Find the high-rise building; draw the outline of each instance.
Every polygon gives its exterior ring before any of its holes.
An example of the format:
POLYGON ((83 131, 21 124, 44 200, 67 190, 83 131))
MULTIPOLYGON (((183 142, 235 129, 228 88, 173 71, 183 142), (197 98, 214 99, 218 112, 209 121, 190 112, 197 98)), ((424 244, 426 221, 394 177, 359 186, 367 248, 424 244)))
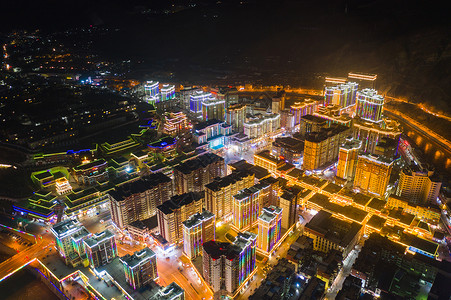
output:
POLYGON ((223 176, 225 172, 224 158, 212 153, 207 153, 187 161, 179 165, 174 168, 174 181, 177 194, 181 194, 189 192, 197 192, 205 190, 205 185, 213 181, 214 178, 223 176))
POLYGON ((349 115, 349 113, 343 111, 343 110, 340 106, 331 104, 328 106, 323 106, 319 107, 317 112, 313 113, 314 116, 319 117, 325 120, 326 122, 326 126, 328 127, 332 125, 333 124, 337 124, 342 125, 348 127, 352 127, 353 122, 353 118, 349 115))
POLYGON ((279 193, 280 185, 279 180, 271 176, 259 180, 259 183, 263 186, 269 191, 269 194, 264 196, 262 203, 262 207, 274 206, 278 206, 279 200, 279 193))
POLYGON ((158 206, 157 213, 157 217, 160 234, 171 244, 177 244, 183 240, 183 229, 182 222, 186 220, 191 216, 202 211, 204 200, 204 192, 190 192, 184 194, 172 196, 170 200, 163 203, 162 205, 158 206))
POLYGON ((183 228, 183 251, 188 258, 193 259, 202 254, 202 244, 205 242, 210 241, 215 239, 215 215, 205 209, 202 213, 197 213, 193 215, 187 220, 182 222, 183 228))
POLYGON ((310 99, 306 99, 302 102, 296 102, 292 105, 290 107, 290 112, 293 113, 294 117, 294 123, 295 125, 299 124, 303 116, 307 115, 312 114, 318 110, 319 102, 315 100, 310 99))
POLYGON ((282 128, 289 132, 293 131, 295 128, 295 126, 294 121, 295 123, 294 115, 290 110, 286 109, 279 111, 280 117, 280 124, 281 128, 282 128))
POLYGON ((76 250, 75 249, 72 241, 72 237, 76 236, 80 233, 87 230, 75 219, 68 219, 54 225, 51 229, 51 231, 55 237, 57 249, 61 256, 61 257, 65 259, 66 264, 71 261, 71 255, 75 254, 76 250))
POLYGON ((235 133, 236 132, 242 133, 244 130, 244 124, 246 117, 246 105, 242 104, 234 104, 226 108, 226 123, 230 125, 232 125, 232 129, 235 133))
POLYGON ((322 129, 320 132, 310 134, 305 138, 304 148, 303 169, 308 170, 315 170, 325 166, 330 163, 334 162, 338 157, 339 147, 344 141, 346 136, 350 133, 351 129, 345 126, 335 124, 331 127, 322 129))
POLYGON ((202 114, 202 103, 207 100, 211 99, 214 100, 214 97, 209 93, 199 90, 194 93, 190 95, 190 110, 191 112, 199 115, 202 114))
POLYGON ((91 268, 96 268, 105 264, 112 261, 117 255, 117 249, 115 235, 108 230, 99 233, 93 234, 93 236, 85 240, 84 239, 84 244, 91 268))
POLYGON ((378 95, 376 90, 370 89, 365 89, 357 91, 356 110, 356 115, 365 120, 373 122, 380 122, 382 119, 382 115, 384 102, 384 98, 382 95, 378 95))
POLYGON ((385 193, 388 186, 389 181, 391 173, 393 166, 393 161, 387 159, 383 157, 380 157, 366 153, 366 154, 359 155, 356 170, 354 181, 354 187, 358 188, 362 191, 369 193, 381 198, 385 197, 385 193))
POLYGON ((159 82, 153 81, 147 81, 144 85, 145 99, 144 99, 147 103, 154 104, 160 101, 160 95, 159 86, 159 82))
POLYGON ((266 115, 258 114, 253 116, 247 119, 244 124, 244 134, 248 136, 251 139, 258 138, 263 136, 267 134, 273 133, 280 128, 280 115, 272 113, 270 114, 264 114, 266 115))
POLYGON ((390 159, 395 159, 398 153, 398 149, 399 141, 391 138, 386 137, 382 137, 377 143, 373 153, 379 156, 383 156, 390 159))
POLYGON ((361 88, 368 88, 375 89, 376 85, 377 75, 373 74, 368 74, 357 72, 349 72, 348 75, 348 79, 358 83, 361 88))
MULTIPOLYGON (((353 137, 361 141, 362 141, 362 145, 361 150, 373 154, 377 154, 378 150, 376 149, 378 144, 382 139, 387 138, 394 140, 397 146, 399 142, 402 131, 401 131, 399 122, 390 119, 384 118, 379 122, 377 123, 366 121, 362 119, 354 118, 353 127, 353 137)), ((395 151, 396 151, 395 156, 397 155, 397 147, 395 151)))
POLYGON ((297 221, 297 213, 296 206, 300 203, 300 199, 301 195, 304 190, 303 188, 297 185, 294 185, 283 189, 283 193, 279 198, 279 202, 278 206, 282 209, 282 220, 281 224, 283 229, 290 229, 297 221))
POLYGON ((201 90, 200 88, 192 87, 185 87, 180 90, 180 99, 181 105, 185 110, 189 111, 190 109, 190 103, 191 95, 194 95, 201 90))
POLYGON ((157 261, 156 254, 149 248, 145 247, 144 249, 137 251, 132 255, 128 254, 120 258, 120 260, 123 264, 126 280, 134 290, 139 289, 144 286, 149 285, 153 281, 158 279, 157 265, 157 261))
POLYGON ((349 181, 353 180, 357 164, 358 156, 361 146, 361 141, 353 138, 346 138, 346 141, 341 145, 339 149, 338 164, 337 169, 336 176, 342 179, 349 181))
POLYGON ((205 186, 206 199, 205 200, 205 208, 210 211, 215 215, 217 220, 222 220, 226 221, 231 218, 233 210, 233 196, 237 194, 241 190, 248 188, 254 185, 254 174, 249 170, 233 172, 229 175, 221 178, 216 178, 210 183, 205 186))
POLYGON ((303 136, 305 136, 311 133, 319 132, 323 128, 324 128, 328 127, 327 122, 328 121, 324 119, 314 115, 309 114, 302 117, 299 124, 299 133, 303 136))
POLYGON ((248 232, 238 234, 233 244, 213 241, 203 243, 203 276, 205 280, 210 286, 214 293, 225 291, 229 296, 233 296, 239 289, 249 278, 255 269, 256 249, 257 234, 248 232))
POLYGON ((164 123, 164 127, 163 132, 169 135, 173 136, 177 136, 182 133, 186 131, 188 128, 188 120, 186 116, 183 112, 179 111, 181 112, 173 112, 165 113, 164 123))
POLYGON ((282 212, 282 208, 274 206, 270 206, 262 208, 262 214, 258 218, 258 235, 257 242, 258 248, 262 251, 266 253, 270 253, 273 251, 274 247, 279 241, 281 237, 281 232, 282 212))
POLYGON ((278 137, 272 144, 272 154, 282 159, 291 164, 299 164, 301 161, 304 148, 304 142, 300 139, 295 138, 291 137, 278 137))
POLYGON ((409 203, 417 205, 418 204, 426 205, 427 204, 435 204, 440 192, 441 184, 440 180, 434 176, 434 170, 423 169, 416 165, 412 165, 403 169, 400 173, 400 177, 396 193, 399 196, 408 199, 409 203))
POLYGON ((155 173, 143 177, 139 180, 116 187, 114 191, 109 192, 111 217, 116 226, 122 229, 132 222, 145 220, 155 215, 157 206, 170 199, 172 195, 172 180, 167 176, 162 173, 155 173))
POLYGON ((164 84, 161 89, 161 101, 173 100, 175 97, 175 87, 174 85, 164 84))
POLYGON ((356 93, 358 88, 358 84, 354 82, 349 82, 344 84, 340 84, 336 86, 330 87, 325 87, 325 105, 327 106, 331 104, 340 106, 342 108, 346 108, 355 104, 356 98, 356 93))
POLYGON ((269 203, 270 198, 272 195, 271 191, 272 185, 267 183, 258 183, 251 187, 243 189, 237 194, 233 196, 233 211, 232 226, 238 231, 243 231, 251 229, 255 225, 260 214, 264 203, 269 203))
POLYGON ((278 113, 283 110, 285 109, 285 98, 286 94, 285 91, 279 91, 272 99, 272 113, 278 113))
POLYGON ((214 119, 222 121, 224 121, 225 115, 225 101, 223 100, 219 100, 214 98, 210 98, 202 101, 202 117, 204 121, 206 121, 214 119))

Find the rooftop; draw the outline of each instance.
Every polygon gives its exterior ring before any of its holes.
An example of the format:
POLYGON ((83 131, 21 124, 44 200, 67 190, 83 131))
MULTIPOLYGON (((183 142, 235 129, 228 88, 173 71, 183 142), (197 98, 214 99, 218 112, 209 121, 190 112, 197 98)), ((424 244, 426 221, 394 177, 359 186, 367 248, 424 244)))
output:
POLYGON ((184 174, 189 174, 194 171, 205 167, 216 162, 222 161, 223 163, 224 159, 216 154, 210 153, 209 152, 187 161, 178 165, 174 169, 184 174))
POLYGON ((172 182, 171 178, 170 178, 162 173, 152 173, 152 174, 142 177, 138 180, 121 185, 116 187, 114 191, 109 192, 110 196, 114 198, 117 201, 122 201, 126 198, 134 194, 142 193, 164 183, 168 183, 172 182))
POLYGON ((350 223, 345 221, 334 218, 331 213, 321 210, 305 225, 306 229, 313 231, 321 235, 326 239, 332 242, 337 244, 342 247, 347 247, 348 245, 358 233, 363 226, 355 222, 350 223))
POLYGON ((158 209, 165 214, 169 214, 173 213, 173 211, 181 207, 189 204, 193 202, 201 201, 205 198, 205 193, 203 192, 190 192, 179 195, 172 196, 171 199, 158 206, 158 209))
POLYGON ((185 226, 185 227, 190 228, 199 224, 205 221, 215 217, 216 216, 212 213, 204 209, 202 213, 197 213, 193 215, 186 220, 181 223, 185 226))
POLYGON ((366 225, 369 226, 370 226, 378 230, 381 230, 383 227, 386 221, 386 218, 381 217, 377 215, 372 215, 368 221, 367 221, 366 225))
POLYGON ((204 186, 207 188, 213 191, 218 191, 222 189, 223 188, 242 180, 247 177, 253 175, 253 173, 249 170, 244 170, 240 171, 235 171, 228 175, 224 177, 220 178, 216 178, 210 183, 204 186))
POLYGON ((145 262, 154 257, 155 257, 156 260, 156 255, 152 250, 147 247, 146 247, 141 250, 137 251, 132 255, 128 254, 120 258, 121 262, 125 264, 132 269, 140 265, 145 262))
POLYGON ((342 187, 338 185, 331 182, 328 185, 323 188, 323 191, 325 191, 331 194, 335 194, 339 192, 342 188, 342 187))
POLYGON ((102 243, 115 237, 113 233, 112 233, 108 230, 104 230, 104 231, 91 235, 93 236, 89 238, 84 241, 85 244, 90 248, 92 248, 102 243))
POLYGON ((52 227, 52 230, 57 237, 60 237, 67 234, 70 234, 70 232, 74 232, 79 230, 81 228, 81 224, 75 219, 68 219, 66 220, 56 224, 52 227))

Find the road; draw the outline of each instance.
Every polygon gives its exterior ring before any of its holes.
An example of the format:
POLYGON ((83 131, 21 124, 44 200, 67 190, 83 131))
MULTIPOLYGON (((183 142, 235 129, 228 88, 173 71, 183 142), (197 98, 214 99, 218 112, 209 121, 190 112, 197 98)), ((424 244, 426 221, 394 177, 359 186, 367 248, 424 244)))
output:
POLYGON ((188 299, 196 300, 205 298, 206 299, 212 299, 213 295, 205 283, 197 274, 194 270, 194 266, 190 263, 188 259, 183 259, 181 249, 175 249, 168 253, 157 250, 157 267, 161 284, 166 285, 172 282, 176 282, 181 287, 185 290, 185 299, 190 300, 188 299))
POLYGON ((358 255, 359 251, 354 249, 349 254, 343 262, 343 266, 337 275, 337 276, 334 281, 330 287, 327 291, 325 297, 325 299, 335 299, 337 293, 341 290, 343 283, 346 278, 350 273, 353 265, 358 255))
POLYGON ((45 234, 42 239, 39 239, 37 243, 31 246, 24 250, 19 252, 12 257, 8 259, 0 264, 0 281, 2 281, 8 277, 19 268, 29 261, 35 258, 40 258, 52 252, 56 251, 54 248, 54 243, 52 238, 50 234, 45 234))
POLYGON ((286 257, 287 253, 290 248, 291 244, 292 244, 296 241, 300 234, 300 230, 296 230, 292 235, 287 237, 281 244, 274 254, 269 258, 267 262, 263 263, 257 261, 256 265, 258 269, 256 274, 244 292, 236 297, 237 300, 244 300, 249 298, 260 285, 266 276, 265 272, 263 270, 264 267, 269 265, 274 266, 278 263, 278 258, 286 257))

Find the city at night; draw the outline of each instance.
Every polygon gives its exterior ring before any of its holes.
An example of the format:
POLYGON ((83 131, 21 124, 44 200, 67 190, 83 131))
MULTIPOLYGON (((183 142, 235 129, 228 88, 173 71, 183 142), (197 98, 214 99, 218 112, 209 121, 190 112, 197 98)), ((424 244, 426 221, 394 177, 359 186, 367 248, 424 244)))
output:
POLYGON ((451 95, 448 90, 451 82, 451 4, 438 1, 406 0, 171 0, 30 1, 3 2, 0 33, 0 299, 9 300, 357 300, 451 300, 451 95))

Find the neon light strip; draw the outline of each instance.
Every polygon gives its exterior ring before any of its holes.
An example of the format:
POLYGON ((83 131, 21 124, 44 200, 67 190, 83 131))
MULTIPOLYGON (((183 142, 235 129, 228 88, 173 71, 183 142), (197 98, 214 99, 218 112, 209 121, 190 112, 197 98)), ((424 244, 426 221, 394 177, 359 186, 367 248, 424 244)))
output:
POLYGON ((18 271, 19 271, 32 262, 38 259, 34 258, 35 259, 31 260, 23 265, 21 266, 9 273, 7 275, 0 279, 0 283, 1 282, 6 279, 10 277, 12 275, 18 271))

